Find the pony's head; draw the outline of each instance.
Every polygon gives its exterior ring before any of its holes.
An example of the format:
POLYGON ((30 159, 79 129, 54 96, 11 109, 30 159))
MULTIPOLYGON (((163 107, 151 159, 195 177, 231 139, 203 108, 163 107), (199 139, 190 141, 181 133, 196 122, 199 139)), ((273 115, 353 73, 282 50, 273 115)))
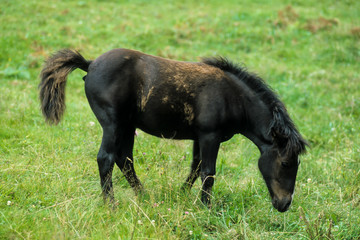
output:
POLYGON ((272 201, 273 206, 280 212, 284 212, 288 210, 292 202, 294 192, 296 176, 300 162, 299 159, 299 155, 305 152, 307 144, 298 132, 283 106, 279 107, 281 108, 275 107, 273 113, 273 119, 270 126, 269 134, 271 134, 273 142, 271 146, 266 149, 262 154, 258 162, 259 169, 262 174, 268 188, 272 201))
POLYGON ((278 211, 283 212, 287 211, 290 206, 292 202, 294 191, 295 186, 295 182, 299 164, 298 155, 289 155, 283 154, 274 148, 275 149, 269 149, 269 151, 263 153, 260 158, 258 164, 260 171, 262 174, 268 188, 270 195, 272 199, 272 204, 278 211))

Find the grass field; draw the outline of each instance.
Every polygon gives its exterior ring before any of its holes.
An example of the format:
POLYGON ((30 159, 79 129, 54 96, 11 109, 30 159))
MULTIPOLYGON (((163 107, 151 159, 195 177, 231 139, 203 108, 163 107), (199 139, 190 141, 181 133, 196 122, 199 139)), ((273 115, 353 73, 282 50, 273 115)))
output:
POLYGON ((87 1, 1 0, 0 6, 0 239, 360 239, 360 1, 303 0, 299 1, 262 0, 254 1, 163 1, 87 1), (136 198, 118 168, 114 170, 115 197, 119 204, 115 211, 104 205, 101 197, 96 157, 101 139, 101 129, 90 109, 85 96, 81 70, 76 70, 69 78, 67 88, 67 108, 63 121, 56 127, 46 125, 40 111, 37 86, 43 61, 52 53, 63 48, 78 49, 87 59, 93 59, 106 51, 117 47, 131 48, 151 54, 179 60, 196 61, 201 57, 221 55, 246 65, 248 69, 262 76, 280 96, 298 127, 311 146, 301 160, 293 204, 287 213, 279 213, 272 207, 267 189, 257 168, 258 150, 250 141, 239 135, 222 145, 219 153, 212 210, 205 209, 199 201, 200 181, 188 195, 179 191, 190 167, 192 142, 188 141, 174 141, 155 138, 140 131, 135 141, 134 157, 136 170, 147 191, 146 195, 136 198))

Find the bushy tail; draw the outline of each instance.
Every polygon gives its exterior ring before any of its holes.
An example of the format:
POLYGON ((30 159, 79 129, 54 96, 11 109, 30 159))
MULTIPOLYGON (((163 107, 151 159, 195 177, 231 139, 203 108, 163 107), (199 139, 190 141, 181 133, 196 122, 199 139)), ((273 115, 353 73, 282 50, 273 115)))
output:
POLYGON ((65 110, 65 89, 67 77, 71 72, 77 68, 79 68, 87 72, 91 61, 87 61, 79 52, 67 49, 59 51, 52 56, 47 59, 44 67, 41 72, 40 76, 41 80, 39 87, 40 92, 39 94, 41 105, 42 112, 45 117, 46 121, 51 124, 58 124, 62 117, 65 110))

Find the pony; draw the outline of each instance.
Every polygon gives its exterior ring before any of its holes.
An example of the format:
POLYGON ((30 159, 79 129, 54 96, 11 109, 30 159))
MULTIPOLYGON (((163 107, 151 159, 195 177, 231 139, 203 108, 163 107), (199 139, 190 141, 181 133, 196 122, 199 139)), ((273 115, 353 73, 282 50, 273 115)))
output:
POLYGON ((105 201, 115 201, 112 183, 112 174, 114 163, 118 166, 136 194, 143 191, 143 187, 134 170, 133 160, 134 133, 137 128, 147 133, 161 138, 193 140, 193 157, 190 172, 182 188, 189 190, 200 175, 202 183, 201 192, 201 200, 206 206, 211 206, 210 200, 216 172, 216 160, 220 144, 230 139, 235 134, 242 134, 256 145, 261 154, 258 162, 258 166, 271 196, 273 206, 280 212, 287 211, 292 202, 297 172, 299 165, 299 155, 305 152, 307 143, 297 129, 280 99, 261 78, 225 58, 219 57, 205 58, 200 62, 187 62, 171 60, 128 49, 113 49, 103 54, 94 60, 87 60, 77 51, 66 49, 57 52, 47 59, 40 75, 39 94, 42 112, 49 124, 57 124, 61 121, 65 108, 65 88, 68 74, 78 68, 88 73, 83 78, 85 85, 85 92, 90 106, 101 126, 103 131, 101 146, 97 156, 102 192, 105 201))

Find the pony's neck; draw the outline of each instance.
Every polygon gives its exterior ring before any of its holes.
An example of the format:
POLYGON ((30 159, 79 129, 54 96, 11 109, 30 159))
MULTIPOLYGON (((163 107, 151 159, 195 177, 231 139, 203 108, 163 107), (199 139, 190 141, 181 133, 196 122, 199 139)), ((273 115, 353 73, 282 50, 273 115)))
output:
POLYGON ((246 116, 247 126, 242 133, 245 136, 253 142, 258 148, 261 153, 263 153, 272 147, 274 143, 273 138, 270 133, 269 129, 273 116, 271 111, 265 103, 261 100, 257 98, 257 101, 253 101, 251 106, 246 106, 246 116))
POLYGON ((246 137, 250 140, 256 145, 260 152, 262 154, 272 148, 273 144, 274 144, 272 139, 271 137, 263 136, 261 133, 260 135, 252 132, 247 132, 243 134, 246 137))

